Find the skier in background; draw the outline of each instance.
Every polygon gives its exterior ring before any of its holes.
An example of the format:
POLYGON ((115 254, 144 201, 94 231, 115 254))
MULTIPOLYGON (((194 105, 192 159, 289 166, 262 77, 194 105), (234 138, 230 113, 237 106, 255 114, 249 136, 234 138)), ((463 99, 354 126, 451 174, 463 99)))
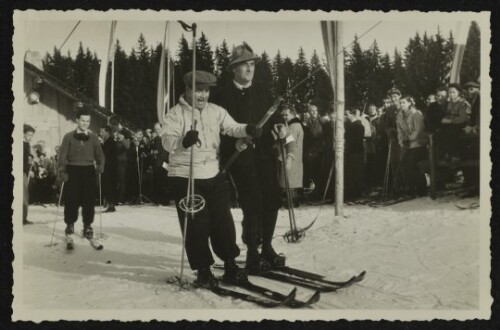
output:
POLYGON ((97 135, 88 129, 91 119, 90 113, 86 110, 82 109, 77 112, 76 118, 77 128, 64 135, 61 146, 58 167, 58 174, 61 180, 66 182, 65 193, 64 216, 64 220, 67 226, 65 231, 66 235, 70 235, 74 233, 74 224, 78 218, 78 210, 81 205, 82 208, 82 219, 84 226, 84 236, 87 238, 93 238, 93 231, 92 224, 94 220, 94 204, 96 197, 96 172, 101 175, 104 171, 104 155, 97 135))

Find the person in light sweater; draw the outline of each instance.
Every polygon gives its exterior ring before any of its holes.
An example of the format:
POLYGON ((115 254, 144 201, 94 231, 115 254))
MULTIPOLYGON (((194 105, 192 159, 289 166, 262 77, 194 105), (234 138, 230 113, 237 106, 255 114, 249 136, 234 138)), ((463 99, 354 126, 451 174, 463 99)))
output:
POLYGON ((58 163, 58 173, 60 180, 66 182, 65 189, 65 197, 64 220, 67 226, 65 231, 66 235, 70 235, 74 233, 74 224, 78 218, 78 210, 81 205, 82 209, 82 219, 84 226, 84 236, 88 238, 93 238, 93 233, 92 224, 94 220, 94 202, 96 198, 96 174, 102 174, 104 170, 104 155, 97 135, 88 129, 91 119, 90 113, 87 110, 83 109, 77 112, 76 118, 77 128, 67 133, 63 138, 60 149, 60 153, 58 163))
POLYGON ((225 269, 223 281, 230 283, 247 282, 247 273, 236 265, 235 259, 240 253, 236 240, 236 231, 230 208, 230 195, 229 184, 224 176, 219 175, 219 156, 220 134, 238 138, 259 135, 260 130, 253 125, 240 124, 235 121, 224 108, 208 102, 210 87, 217 83, 214 74, 202 71, 196 71, 195 77, 196 87, 194 92, 192 88, 193 73, 189 72, 184 77, 186 91, 177 104, 167 112, 161 136, 163 148, 169 153, 169 179, 173 192, 180 224, 183 231, 185 214, 178 204, 186 196, 190 167, 191 148, 194 148, 193 165, 194 193, 203 197, 206 203, 200 211, 188 217, 187 231, 185 239, 186 251, 190 267, 197 272, 196 286, 210 288, 219 285, 210 268, 214 261, 209 245, 209 240, 215 254, 224 261, 225 269), (195 101, 194 108, 192 102, 193 92, 195 101), (194 124, 191 120, 194 112, 194 124))

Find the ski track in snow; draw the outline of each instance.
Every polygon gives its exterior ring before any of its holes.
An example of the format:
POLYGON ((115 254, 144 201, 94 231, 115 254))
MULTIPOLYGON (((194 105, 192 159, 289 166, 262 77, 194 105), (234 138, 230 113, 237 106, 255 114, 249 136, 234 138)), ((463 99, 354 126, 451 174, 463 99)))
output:
MULTIPOLYGON (((450 197, 436 201, 424 198, 386 207, 376 208, 360 205, 344 206, 345 217, 335 217, 333 205, 324 206, 317 221, 300 243, 287 243, 278 236, 274 241, 275 250, 285 253, 288 265, 324 275, 332 280, 344 280, 365 270, 367 274, 362 282, 334 293, 322 293, 320 301, 314 305, 315 309, 466 309, 477 308, 479 303, 479 210, 460 210, 455 207, 456 200, 450 197)), ((168 279, 179 275, 182 240, 175 207, 142 206, 119 206, 116 213, 103 213, 102 224, 104 250, 96 252, 84 238, 75 237, 75 251, 66 251, 64 241, 64 226, 61 207, 54 240, 58 245, 48 247, 56 214, 56 206, 30 206, 30 218, 36 224, 23 227, 23 282, 23 303, 27 308, 38 309, 254 309, 259 306, 235 299, 223 298, 204 290, 180 290, 178 286, 166 283, 168 279)), ((298 228, 308 225, 318 213, 319 206, 302 206, 295 210, 298 228)), ((253 282, 286 294, 292 289, 291 285, 251 276, 253 282)), ((289 229, 287 210, 280 210, 275 235, 281 235, 289 229)), ((233 209, 242 260, 246 251, 240 239, 242 212, 238 209, 233 209)), ((312 294, 312 290, 298 287, 297 298, 305 300, 312 294)), ((183 275, 191 282, 195 276, 187 265, 183 275)), ((97 209, 93 230, 99 235, 99 215, 97 209)), ((75 230, 80 232, 82 224, 79 218, 75 230)), ((223 271, 215 270, 217 276, 223 271)), ((222 262, 215 257, 217 264, 222 262)))

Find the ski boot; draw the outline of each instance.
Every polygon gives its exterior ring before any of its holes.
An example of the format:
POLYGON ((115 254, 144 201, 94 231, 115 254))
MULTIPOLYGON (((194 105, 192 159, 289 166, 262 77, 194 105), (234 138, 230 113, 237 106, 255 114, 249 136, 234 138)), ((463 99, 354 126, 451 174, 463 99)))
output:
POLYGON ((248 271, 239 267, 238 266, 233 259, 225 262, 224 265, 225 272, 222 278, 224 283, 231 284, 240 284, 247 283, 248 281, 248 271))
POLYGON ((68 223, 65 230, 65 234, 66 236, 71 235, 75 234, 74 233, 74 224, 72 223, 68 223))
POLYGON ((271 244, 267 245, 262 246, 262 256, 261 267, 263 271, 268 271, 272 269, 274 269, 285 266, 286 257, 282 254, 280 254, 276 253, 271 244))
POLYGON ((219 285, 218 281, 211 271, 210 267, 204 267, 197 270, 197 277, 193 284, 196 287, 210 289, 218 287, 219 285))
POLYGON ((91 226, 92 225, 84 225, 83 233, 84 237, 88 239, 92 239, 93 237, 93 230, 91 226))

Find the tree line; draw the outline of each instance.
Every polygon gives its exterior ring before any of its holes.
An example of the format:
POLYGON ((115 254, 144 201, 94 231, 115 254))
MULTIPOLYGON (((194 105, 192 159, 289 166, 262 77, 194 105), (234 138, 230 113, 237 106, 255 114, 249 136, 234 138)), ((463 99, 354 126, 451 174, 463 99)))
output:
MULTIPOLYGON (((347 108, 356 107, 364 109, 370 102, 380 106, 388 88, 397 87, 405 94, 415 97, 418 105, 422 107, 427 96, 438 87, 447 83, 452 62, 454 38, 451 32, 446 38, 439 30, 435 35, 417 34, 409 40, 402 53, 396 48, 392 57, 388 53, 382 54, 375 40, 368 49, 362 49, 357 36, 349 49, 345 49, 345 100, 347 108)), ((326 68, 325 60, 320 58, 315 49, 308 59, 303 48, 299 48, 295 59, 282 55, 279 50, 272 58, 265 50, 260 55, 262 59, 256 66, 255 79, 261 81, 277 95, 286 95, 285 102, 295 107, 298 112, 305 112, 309 103, 317 105, 321 114, 331 110, 334 97, 331 84, 326 68), (288 91, 300 81, 305 81, 290 93, 288 91), (314 73, 309 79, 304 79, 314 73)), ((117 40, 115 52, 115 66, 114 81, 115 85, 114 102, 115 113, 140 127, 150 127, 156 120, 156 100, 158 71, 162 48, 161 43, 155 46, 149 45, 141 33, 135 46, 128 55, 117 40)), ((68 52, 64 56, 55 46, 52 53, 47 53, 43 60, 44 70, 93 99, 98 100, 98 82, 100 62, 95 52, 89 51, 81 42, 75 58, 68 52)), ((213 72, 222 84, 232 79, 231 73, 225 69, 230 61, 231 50, 225 40, 213 48, 203 31, 197 41, 196 49, 197 69, 213 72)), ((192 47, 183 35, 179 41, 176 50, 167 50, 173 63, 173 83, 172 95, 177 99, 184 92, 183 75, 192 69, 192 47)), ((461 82, 474 81, 479 80, 480 56, 479 52, 480 34, 479 27, 476 22, 472 22, 467 41, 461 73, 461 82)), ((110 71, 108 71, 106 105, 110 105, 110 71)))

